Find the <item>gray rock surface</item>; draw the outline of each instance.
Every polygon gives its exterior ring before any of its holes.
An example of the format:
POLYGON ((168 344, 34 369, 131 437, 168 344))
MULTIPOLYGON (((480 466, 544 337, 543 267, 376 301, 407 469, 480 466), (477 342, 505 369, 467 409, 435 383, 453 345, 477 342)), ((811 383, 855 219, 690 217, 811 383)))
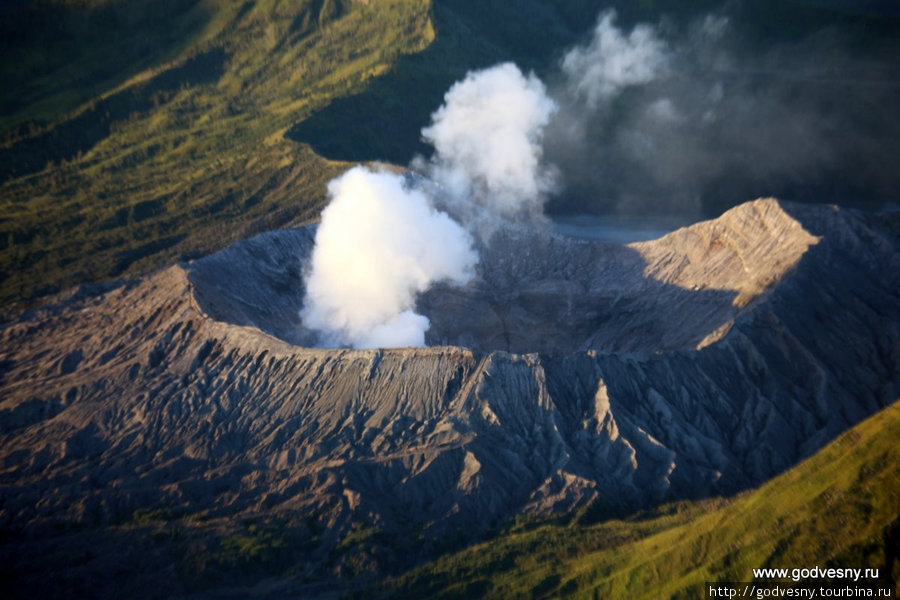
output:
POLYGON ((760 483, 818 449, 843 430, 897 398, 900 391, 900 230, 897 217, 767 201, 754 201, 655 241, 613 246, 514 228, 501 233, 483 253, 479 276, 465 289, 432 289, 418 306, 433 322, 428 341, 455 345, 389 350, 324 350, 302 347, 315 339, 299 322, 303 260, 312 247, 311 229, 272 231, 190 264, 177 266, 98 295, 37 312, 0 330, 0 527, 28 530, 53 522, 110 522, 141 507, 169 506, 211 517, 274 510, 325 515, 335 527, 353 514, 366 514, 386 530, 413 530, 426 524, 434 535, 462 525, 474 535, 517 513, 547 514, 598 500, 612 510, 629 510, 663 501, 727 493, 760 483))

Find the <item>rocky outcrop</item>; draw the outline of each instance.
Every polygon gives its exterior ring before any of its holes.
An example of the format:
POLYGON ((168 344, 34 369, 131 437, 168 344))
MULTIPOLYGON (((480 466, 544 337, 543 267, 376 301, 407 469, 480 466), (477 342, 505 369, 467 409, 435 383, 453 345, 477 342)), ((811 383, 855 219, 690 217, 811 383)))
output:
POLYGON ((465 344, 394 350, 321 350, 301 346, 315 339, 299 323, 303 257, 310 250, 311 230, 270 232, 207 258, 90 297, 41 311, 3 328, 0 361, 0 523, 5 529, 36 528, 56 521, 107 522, 140 508, 165 506, 211 517, 269 510, 325 515, 333 525, 352 514, 367 514, 385 529, 406 530, 428 524, 433 535, 463 524, 473 535, 514 514, 567 510, 595 499, 614 510, 738 490, 759 483, 813 452, 846 428, 894 400, 900 392, 900 240, 897 217, 759 200, 651 242, 614 247, 519 229, 505 231, 483 253, 479 275, 468 288, 430 290, 418 306, 433 320, 430 341, 465 344))

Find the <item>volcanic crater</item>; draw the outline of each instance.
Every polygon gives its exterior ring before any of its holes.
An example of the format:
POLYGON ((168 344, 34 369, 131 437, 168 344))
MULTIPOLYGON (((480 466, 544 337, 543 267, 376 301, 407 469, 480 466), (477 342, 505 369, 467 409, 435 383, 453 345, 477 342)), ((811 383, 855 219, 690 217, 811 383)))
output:
MULTIPOLYGON (((610 352, 639 351, 651 352, 700 347, 720 338, 742 312, 791 270, 818 239, 791 217, 773 218, 780 210, 775 200, 763 200, 754 207, 731 212, 719 220, 676 231, 657 240, 620 245, 554 233, 544 225, 505 224, 477 247, 480 259, 474 279, 465 286, 438 284, 419 296, 416 309, 431 321, 425 339, 429 346, 459 346, 478 351, 504 351, 516 353, 566 353, 589 350, 610 352)), ((317 334, 303 326, 300 317, 304 295, 303 274, 314 244, 316 224, 305 227, 272 232, 239 243, 219 253, 190 264, 189 275, 199 307, 218 320, 257 328, 291 344, 308 347, 317 345, 317 334)))
MULTIPOLYGON (((314 242, 314 226, 265 233, 207 257, 30 313, 0 329, 0 458, 2 462, 0 526, 32 532, 63 523, 113 525, 118 515, 161 509, 211 519, 266 515, 307 515, 340 534, 361 520, 404 540, 419 532, 433 539, 454 531, 474 539, 516 514, 563 512, 592 502, 608 514, 622 514, 665 501, 729 493, 757 485, 816 451, 841 432, 900 396, 900 222, 896 216, 761 199, 651 241, 617 246, 555 235, 543 228, 508 226, 481 247, 477 274, 466 287, 435 286, 418 299, 417 309, 432 321, 426 340, 433 347, 359 350, 314 348, 316 335, 302 326, 303 268, 314 242)), ((50 537, 13 561, 41 560, 69 542, 50 537)))

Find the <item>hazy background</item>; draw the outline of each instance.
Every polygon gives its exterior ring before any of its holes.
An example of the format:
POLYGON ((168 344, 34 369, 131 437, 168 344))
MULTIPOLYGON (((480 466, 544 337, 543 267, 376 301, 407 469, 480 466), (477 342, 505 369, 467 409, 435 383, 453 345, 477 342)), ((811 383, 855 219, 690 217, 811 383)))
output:
POLYGON ((619 24, 612 13, 605 13, 588 41, 564 55, 561 72, 555 76, 554 94, 563 108, 551 131, 546 156, 562 171, 563 191, 550 205, 557 211, 668 212, 715 212, 754 197, 773 195, 782 199, 872 206, 896 200, 898 158, 900 77, 897 48, 848 15, 846 22, 810 23, 794 35, 774 35, 747 3, 725 3, 715 10, 680 20, 663 18, 638 26, 619 24))

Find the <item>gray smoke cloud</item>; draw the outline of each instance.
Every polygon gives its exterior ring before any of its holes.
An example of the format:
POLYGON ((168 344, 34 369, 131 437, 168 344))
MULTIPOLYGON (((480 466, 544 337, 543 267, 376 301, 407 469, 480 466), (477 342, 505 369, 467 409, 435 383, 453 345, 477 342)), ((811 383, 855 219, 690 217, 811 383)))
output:
POLYGON ((565 53, 552 89, 561 111, 548 128, 545 156, 559 167, 566 192, 555 202, 557 208, 639 213, 709 213, 757 196, 776 195, 789 198, 851 202, 856 200, 853 187, 888 196, 897 183, 895 171, 886 164, 897 157, 896 135, 900 132, 891 108, 896 102, 897 82, 881 67, 853 59, 844 34, 831 29, 787 43, 769 44, 743 42, 737 24, 724 12, 707 15, 685 26, 640 24, 629 30, 617 25, 615 11, 602 13, 589 40, 565 53))
POLYGON ((648 83, 658 78, 666 72, 669 61, 669 51, 653 27, 642 23, 627 34, 615 26, 616 13, 613 9, 602 13, 593 31, 592 38, 586 45, 573 48, 566 53, 560 66, 567 80, 568 92, 577 99, 583 101, 590 110, 605 107, 627 87, 648 83))
POLYGON ((353 168, 328 184, 330 203, 323 211, 306 277, 306 292, 301 317, 305 326, 319 333, 321 345, 328 347, 349 346, 356 348, 423 346, 429 319, 415 312, 416 296, 438 281, 464 286, 471 279, 478 257, 470 230, 483 234, 486 222, 540 216, 545 195, 553 186, 552 170, 542 165, 542 132, 556 108, 541 82, 532 75, 526 76, 513 64, 504 64, 471 73, 447 92, 444 104, 434 113, 431 125, 423 130, 423 137, 436 147, 432 162, 418 161, 418 168, 426 177, 417 179, 364 167, 353 168))

